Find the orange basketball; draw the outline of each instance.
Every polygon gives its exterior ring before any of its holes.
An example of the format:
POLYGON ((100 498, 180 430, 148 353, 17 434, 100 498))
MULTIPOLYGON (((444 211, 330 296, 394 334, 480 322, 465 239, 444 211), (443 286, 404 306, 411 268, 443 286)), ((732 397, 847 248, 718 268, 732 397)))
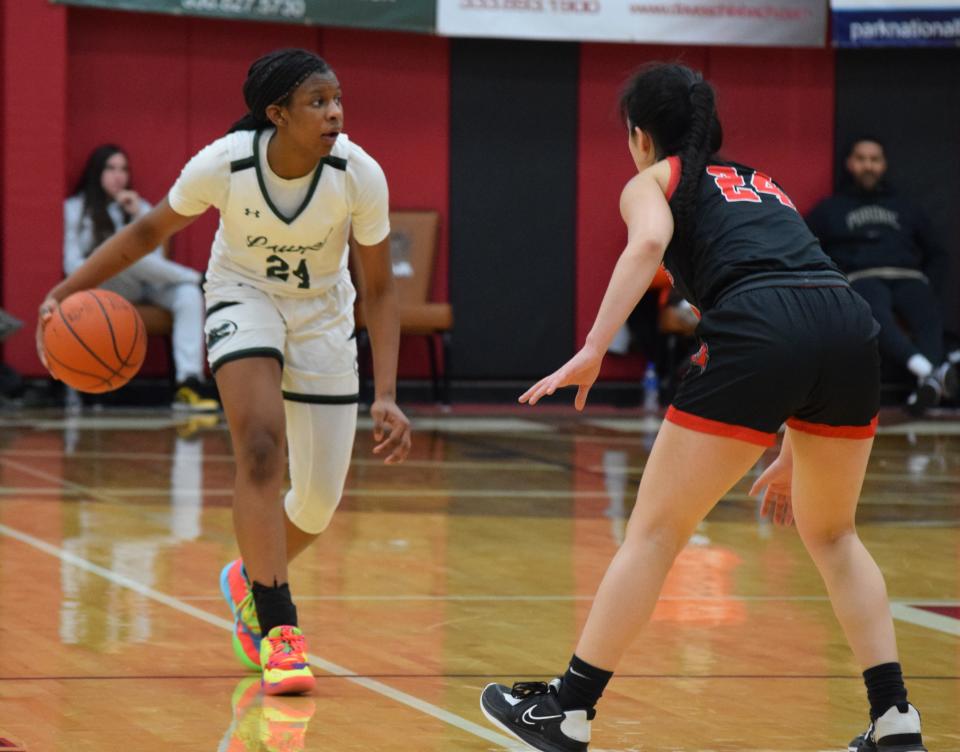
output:
POLYGON ((147 335, 142 319, 132 304, 118 294, 103 290, 89 290, 72 294, 62 302, 43 328, 43 344, 48 366, 52 375, 78 391, 93 393, 112 391, 124 385, 137 373, 145 357, 147 335))

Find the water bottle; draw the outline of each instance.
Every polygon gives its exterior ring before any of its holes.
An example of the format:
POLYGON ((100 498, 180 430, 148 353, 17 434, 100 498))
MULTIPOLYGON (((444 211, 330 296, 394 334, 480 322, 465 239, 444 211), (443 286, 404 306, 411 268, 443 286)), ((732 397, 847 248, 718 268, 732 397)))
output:
POLYGON ((652 362, 648 362, 646 368, 643 381, 643 407, 645 411, 652 412, 659 410, 659 382, 655 366, 652 362))

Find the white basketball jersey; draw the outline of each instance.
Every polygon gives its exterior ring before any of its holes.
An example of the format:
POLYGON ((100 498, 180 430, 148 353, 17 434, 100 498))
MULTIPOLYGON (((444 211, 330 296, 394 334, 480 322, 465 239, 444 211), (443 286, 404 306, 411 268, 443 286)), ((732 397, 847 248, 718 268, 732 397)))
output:
POLYGON ((281 296, 311 296, 323 293, 346 273, 353 198, 363 192, 350 168, 351 159, 373 160, 341 133, 331 152, 317 167, 302 204, 291 215, 284 215, 271 201, 265 182, 258 134, 252 131, 238 131, 225 137, 230 163, 230 184, 225 205, 220 207, 220 222, 213 244, 207 277, 213 282, 221 284, 240 281, 281 296))

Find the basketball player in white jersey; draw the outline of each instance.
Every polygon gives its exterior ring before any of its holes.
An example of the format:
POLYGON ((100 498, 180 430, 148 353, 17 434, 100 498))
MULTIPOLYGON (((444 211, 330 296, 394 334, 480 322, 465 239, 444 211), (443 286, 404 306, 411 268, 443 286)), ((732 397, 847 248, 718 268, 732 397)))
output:
POLYGON ((85 263, 49 293, 40 310, 41 329, 59 301, 77 291, 94 287, 136 261, 213 206, 221 212, 205 283, 207 349, 232 436, 236 466, 234 524, 242 558, 228 564, 221 573, 221 587, 235 615, 234 649, 243 664, 262 671, 266 694, 306 693, 315 685, 287 582, 287 564, 326 528, 343 492, 356 425, 358 390, 353 313, 355 293, 347 270, 348 239, 352 231, 365 281, 365 305, 374 356, 375 400, 371 408, 377 445, 373 451, 390 464, 404 461, 411 444, 409 422, 395 402, 399 326, 389 251, 388 192, 385 176, 376 161, 344 135, 340 85, 329 65, 309 51, 289 49, 270 52, 251 65, 243 90, 249 112, 223 137, 201 150, 186 166, 164 201, 102 244, 85 263), (286 447, 292 486, 279 508, 286 447))

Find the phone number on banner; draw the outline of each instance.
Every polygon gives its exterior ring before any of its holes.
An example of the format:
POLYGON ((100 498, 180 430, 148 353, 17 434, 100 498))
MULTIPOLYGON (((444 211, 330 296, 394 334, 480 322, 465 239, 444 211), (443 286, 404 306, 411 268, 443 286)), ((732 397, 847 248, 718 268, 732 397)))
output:
POLYGON ((489 10, 570 13, 592 14, 601 12, 602 4, 600 0, 459 0, 459 7, 463 10, 489 10))
POLYGON ((306 15, 306 0, 181 0, 181 7, 185 11, 243 15, 248 16, 253 15, 286 19, 303 19, 306 15))

